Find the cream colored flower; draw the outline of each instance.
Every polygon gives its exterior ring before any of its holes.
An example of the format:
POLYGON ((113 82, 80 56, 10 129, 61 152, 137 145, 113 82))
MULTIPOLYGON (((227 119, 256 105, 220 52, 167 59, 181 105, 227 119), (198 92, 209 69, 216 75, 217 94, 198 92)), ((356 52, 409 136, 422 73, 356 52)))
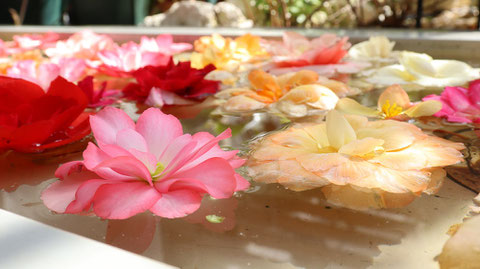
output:
POLYGON ((385 86, 393 84, 410 85, 418 85, 423 87, 436 88, 442 88, 446 86, 460 86, 465 84, 469 81, 479 78, 480 74, 479 70, 474 68, 463 62, 455 60, 435 60, 427 54, 403 51, 399 59, 400 64, 386 66, 378 69, 371 75, 366 78, 367 82, 381 86, 385 86))
POLYGON ((442 167, 463 161, 462 154, 458 151, 464 148, 463 144, 451 142, 440 138, 427 135, 414 125, 408 123, 391 120, 368 121, 365 117, 349 115, 345 116, 335 110, 328 112, 326 122, 294 125, 288 129, 267 136, 252 145, 252 151, 247 164, 248 172, 254 181, 268 183, 279 183, 294 191, 301 191, 320 187, 327 200, 332 203, 351 208, 390 208, 406 206, 422 193, 434 193, 441 185, 445 172, 442 167))
POLYGON ((392 85, 385 90, 380 96, 378 100, 377 109, 373 109, 362 105, 350 98, 341 98, 337 104, 336 109, 345 113, 361 115, 385 119, 408 120, 406 119, 426 116, 430 116, 439 111, 442 107, 442 103, 434 100, 424 101, 426 102, 411 103, 408 94, 398 85, 392 85))
POLYGON ((362 60, 374 62, 390 62, 395 61, 394 57, 393 48, 395 46, 395 42, 391 41, 385 36, 373 36, 375 37, 370 37, 368 41, 361 42, 356 44, 351 47, 348 53, 349 57, 356 60, 362 60))

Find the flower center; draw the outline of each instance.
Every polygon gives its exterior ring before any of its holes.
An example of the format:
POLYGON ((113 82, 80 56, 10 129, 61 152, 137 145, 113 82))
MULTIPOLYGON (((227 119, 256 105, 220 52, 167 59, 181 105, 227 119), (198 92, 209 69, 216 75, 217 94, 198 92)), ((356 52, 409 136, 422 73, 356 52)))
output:
POLYGON ((162 163, 158 162, 160 163, 157 163, 155 171, 151 174, 153 182, 154 181, 155 181, 159 179, 162 175, 162 173, 165 169, 165 167, 162 163))
POLYGON ((387 101, 382 105, 382 111, 385 116, 385 118, 389 118, 394 117, 402 113, 403 110, 401 106, 397 105, 395 102, 392 104, 391 105, 389 100, 385 100, 387 101))

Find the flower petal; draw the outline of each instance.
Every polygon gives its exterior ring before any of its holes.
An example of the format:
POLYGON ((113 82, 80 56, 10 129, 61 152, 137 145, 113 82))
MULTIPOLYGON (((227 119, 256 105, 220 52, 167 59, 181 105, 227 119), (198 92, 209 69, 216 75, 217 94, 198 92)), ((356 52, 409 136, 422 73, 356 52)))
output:
POLYGON ((341 148, 344 145, 356 139, 356 135, 354 130, 347 120, 337 111, 333 110, 327 114, 326 119, 327 134, 329 143, 331 146, 337 149, 341 148))
POLYGON ((235 172, 234 170, 227 161, 221 158, 211 158, 190 169, 178 173, 174 173, 173 177, 178 178, 193 178, 198 180, 204 184, 209 194, 213 197, 218 199, 231 197, 236 188, 236 183, 235 172))
POLYGON ((408 95, 404 89, 400 86, 396 84, 391 86, 390 86, 384 91, 382 93, 379 97, 378 102, 378 109, 381 110, 387 101, 391 105, 396 104, 402 108, 403 109, 404 109, 410 106, 410 100, 408 95))
POLYGON ((141 213, 153 207, 161 197, 161 194, 154 188, 143 182, 127 182, 125 183, 109 184, 103 185, 97 190, 93 199, 93 209, 96 215, 105 219, 126 219, 136 214, 141 213))
POLYGON ((90 122, 93 133, 98 144, 101 147, 106 144, 116 144, 116 137, 118 132, 124 129, 135 129, 135 125, 133 121, 123 110, 112 107, 106 107, 95 115, 90 117, 90 122))
POLYGON ((153 207, 150 208, 150 211, 159 216, 167 218, 177 218, 184 217, 194 212, 199 208, 201 204, 202 196, 194 191, 186 190, 178 190, 163 194, 162 196, 153 207))
POLYGON ((163 154, 166 149, 176 138, 181 136, 183 133, 182 125, 178 119, 171 115, 167 115, 163 113, 158 109, 153 108, 149 108, 140 116, 135 127, 136 131, 142 135, 147 143, 148 151, 156 156, 157 159, 163 154))
POLYGON ((378 117, 379 116, 379 112, 378 111, 362 105, 360 104, 356 101, 352 99, 348 98, 341 98, 337 103, 335 109, 344 113, 351 114, 362 115, 374 117, 378 117))
POLYGON ((415 117, 429 116, 433 115, 442 109, 442 103, 438 101, 432 100, 428 100, 430 101, 421 102, 411 107, 404 111, 404 113, 410 117, 417 118, 415 117))

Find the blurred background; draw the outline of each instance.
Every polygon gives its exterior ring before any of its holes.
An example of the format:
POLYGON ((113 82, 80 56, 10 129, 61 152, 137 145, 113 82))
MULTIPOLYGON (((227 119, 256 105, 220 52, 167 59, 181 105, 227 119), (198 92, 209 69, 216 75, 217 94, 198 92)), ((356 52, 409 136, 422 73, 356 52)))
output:
POLYGON ((223 1, 211 0, 205 1, 139 0, 1 0, 0 5, 0 24, 8 25, 139 25, 155 27, 170 26, 213 27, 235 27, 240 28, 265 27, 339 28, 382 27, 405 28, 479 30, 479 0, 231 0, 223 1))

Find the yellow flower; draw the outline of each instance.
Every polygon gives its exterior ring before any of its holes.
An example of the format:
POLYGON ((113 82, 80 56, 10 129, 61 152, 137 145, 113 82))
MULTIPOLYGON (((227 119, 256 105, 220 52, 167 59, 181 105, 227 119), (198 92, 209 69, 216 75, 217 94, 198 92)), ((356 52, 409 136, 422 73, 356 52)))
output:
MULTIPOLYGON (((338 99, 337 95, 331 89, 317 83, 319 77, 317 73, 309 70, 304 70, 294 73, 290 73, 276 77, 258 69, 250 72, 248 78, 250 83, 249 87, 227 89, 216 94, 217 98, 226 100, 222 108, 227 112, 252 112, 256 110, 269 108, 286 116, 295 118, 302 117, 318 112, 318 113, 333 109, 338 99)), ((339 82, 337 83, 328 83, 334 89, 338 88, 338 91, 343 92, 347 86, 339 82)))
POLYGON ((201 69, 202 68, 209 64, 213 64, 217 69, 231 71, 236 71, 240 68, 242 64, 251 63, 257 63, 266 59, 270 55, 260 46, 260 37, 248 34, 238 37, 233 40, 230 38, 225 38, 218 34, 214 34, 211 36, 204 36, 194 42, 195 50, 191 57, 191 63, 193 68, 201 69))
POLYGON ((462 161, 462 154, 458 151, 464 148, 463 144, 452 142, 425 134, 417 127, 408 123, 391 120, 368 121, 365 117, 353 115, 344 116, 333 109, 327 115, 325 122, 319 123, 297 124, 285 130, 267 136, 252 145, 252 151, 247 162, 247 170, 255 181, 267 183, 279 183, 292 190, 299 191, 320 188, 328 201, 351 208, 390 208, 406 206, 422 193, 434 193, 440 186, 445 176, 444 166, 451 165, 462 161))
POLYGON ((338 110, 350 114, 354 114, 380 118, 385 119, 390 119, 405 120, 409 118, 413 118, 425 116, 430 116, 442 109, 442 103, 438 101, 432 100, 421 102, 414 104, 411 103, 407 93, 398 85, 392 85, 385 90, 380 96, 378 100, 377 108, 376 110, 362 105, 350 98, 343 98, 338 101, 336 108, 338 110))

